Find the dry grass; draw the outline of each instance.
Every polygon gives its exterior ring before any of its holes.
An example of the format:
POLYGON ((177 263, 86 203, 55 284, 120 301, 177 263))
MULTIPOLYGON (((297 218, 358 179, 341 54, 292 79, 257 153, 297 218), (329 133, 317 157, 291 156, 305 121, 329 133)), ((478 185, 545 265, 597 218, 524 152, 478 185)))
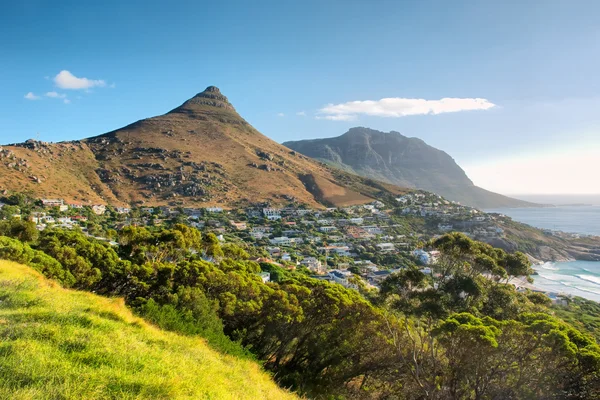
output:
POLYGON ((51 144, 52 154, 41 154, 21 148, 7 147, 29 162, 31 171, 20 173, 8 170, 0 161, 0 188, 29 192, 38 197, 60 197, 70 200, 87 199, 95 202, 164 205, 171 203, 190 206, 213 206, 234 207, 261 201, 271 201, 274 205, 286 202, 285 198, 293 197, 300 203, 321 208, 320 201, 341 206, 369 203, 382 187, 375 187, 362 178, 356 177, 340 180, 340 176, 350 174, 333 170, 322 164, 298 154, 266 137, 252 127, 232 109, 193 104, 183 113, 171 113, 139 121, 124 128, 76 143, 51 144), (178 189, 198 177, 209 179, 210 184, 202 184, 206 194, 193 197, 177 193, 178 189), (300 176, 313 175, 320 191, 320 199, 305 188, 300 176), (147 182, 157 176, 167 174, 175 177, 177 182, 157 188, 147 182), (218 169, 199 173, 187 164, 218 163, 218 169), (33 182, 29 175, 47 176, 42 184, 33 182), (170 154, 153 154, 142 149, 162 149, 170 154), (267 153, 273 158, 267 161, 259 156, 260 152, 267 153), (153 169, 142 165, 160 164, 161 168, 153 169), (105 171, 101 182, 97 170, 105 171), (268 165, 271 171, 259 168, 268 165), (179 180, 182 173, 186 179, 179 180))

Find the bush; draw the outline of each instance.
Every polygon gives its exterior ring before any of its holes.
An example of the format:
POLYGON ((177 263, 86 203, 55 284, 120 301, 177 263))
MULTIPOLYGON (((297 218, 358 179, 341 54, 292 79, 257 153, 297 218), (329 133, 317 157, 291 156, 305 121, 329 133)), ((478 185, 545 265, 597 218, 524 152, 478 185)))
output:
POLYGON ((18 240, 3 236, 0 236, 0 259, 9 260, 30 266, 47 277, 58 281, 64 286, 68 287, 75 284, 75 279, 71 273, 63 268, 62 264, 52 257, 41 251, 32 249, 29 245, 23 243, 18 240))

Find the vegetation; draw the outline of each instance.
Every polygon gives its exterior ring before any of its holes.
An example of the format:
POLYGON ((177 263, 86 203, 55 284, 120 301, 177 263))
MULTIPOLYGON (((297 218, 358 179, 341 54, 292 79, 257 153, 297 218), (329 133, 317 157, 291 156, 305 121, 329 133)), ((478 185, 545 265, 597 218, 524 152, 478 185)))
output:
POLYGON ((109 299, 83 292, 63 289, 39 276, 27 267, 12 262, 0 261, 0 376, 0 399, 150 399, 199 398, 222 399, 257 399, 261 398, 290 399, 295 397, 278 388, 255 363, 220 354, 206 346, 203 340, 162 331, 149 325, 129 312, 119 299, 109 299))
POLYGON ((597 341, 600 340, 600 304, 596 302, 579 297, 574 297, 576 298, 566 300, 568 305, 557 305, 552 308, 558 316, 565 321, 583 331, 587 331, 595 337, 597 341))
POLYGON ((189 336, 203 335, 214 349, 243 358, 256 358, 271 372, 280 385, 313 398, 398 398, 402 399, 593 398, 600 396, 600 349, 593 338, 551 314, 549 300, 540 294, 518 292, 508 282, 509 277, 531 274, 528 259, 521 253, 510 254, 456 233, 443 236, 425 245, 440 252, 439 260, 432 265, 433 273, 428 275, 415 267, 406 267, 383 282, 380 292, 355 291, 265 263, 261 265, 249 260, 249 253, 235 244, 222 246, 214 235, 201 233, 190 227, 175 224, 169 229, 126 228, 116 233, 119 246, 114 247, 78 232, 47 229, 30 245, 4 237, 3 257, 34 265, 29 252, 43 252, 54 268, 36 267, 40 272, 49 271, 65 285, 123 298, 138 313, 159 326, 189 336), (262 270, 272 272, 274 282, 263 283, 258 273, 262 270))

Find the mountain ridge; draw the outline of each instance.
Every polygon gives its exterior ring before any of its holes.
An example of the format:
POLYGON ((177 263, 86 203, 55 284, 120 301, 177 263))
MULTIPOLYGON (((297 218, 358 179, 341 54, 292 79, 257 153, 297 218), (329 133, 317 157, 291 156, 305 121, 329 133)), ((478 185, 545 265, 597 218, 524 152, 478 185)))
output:
POLYGON ((356 127, 337 137, 283 142, 283 145, 309 157, 316 159, 334 167, 366 177, 383 181, 400 186, 427 190, 463 204, 479 208, 522 207, 534 206, 535 204, 494 193, 474 185, 465 172, 449 154, 430 145, 418 138, 407 137, 396 131, 383 132, 363 127, 356 127))
POLYGON ((294 152, 263 135, 240 116, 224 94, 216 86, 210 86, 165 114, 140 120, 121 128, 82 140, 52 144, 30 140, 24 143, 2 147, 0 151, 0 189, 23 192, 38 197, 58 197, 74 203, 98 203, 109 204, 238 207, 257 202, 276 203, 296 202, 316 207, 361 204, 373 201, 383 190, 392 194, 402 193, 407 190, 389 185, 372 184, 368 179, 355 179, 294 152))

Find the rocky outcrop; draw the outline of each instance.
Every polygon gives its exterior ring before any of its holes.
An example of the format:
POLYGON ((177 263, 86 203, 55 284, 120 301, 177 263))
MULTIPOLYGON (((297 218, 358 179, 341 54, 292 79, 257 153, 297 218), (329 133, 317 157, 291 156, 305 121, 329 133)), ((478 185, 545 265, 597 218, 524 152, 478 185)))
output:
POLYGON ((397 132, 383 132, 361 127, 357 127, 338 137, 324 139, 306 140, 282 143, 293 150, 346 171, 355 173, 362 176, 387 182, 400 186, 417 188, 437 193, 451 200, 458 201, 463 204, 479 208, 489 208, 531 206, 532 204, 490 192, 475 186, 458 164, 448 154, 429 145, 419 139, 406 137, 397 132))

